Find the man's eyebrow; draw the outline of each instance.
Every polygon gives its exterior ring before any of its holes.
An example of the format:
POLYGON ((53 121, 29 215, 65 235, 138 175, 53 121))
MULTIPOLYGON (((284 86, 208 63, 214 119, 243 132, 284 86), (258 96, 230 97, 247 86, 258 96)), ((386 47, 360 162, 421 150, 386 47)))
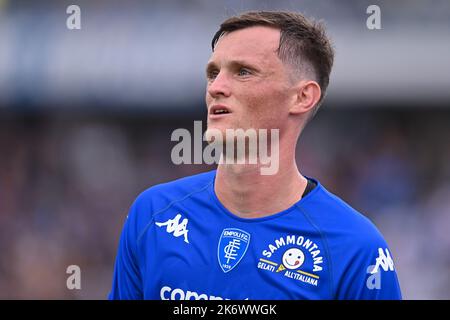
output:
POLYGON ((206 66, 206 72, 210 72, 211 70, 216 69, 218 68, 216 63, 213 61, 209 61, 206 66))
MULTIPOLYGON (((231 60, 226 62, 227 65, 236 66, 246 66, 250 68, 258 69, 258 66, 254 63, 245 60, 239 59, 234 59, 236 60, 231 60)), ((207 72, 212 70, 213 69, 218 69, 218 68, 217 64, 213 61, 209 61, 206 66, 206 70, 207 72)))
POLYGON ((228 63, 230 63, 230 65, 247 66, 245 67, 255 68, 255 69, 257 68, 257 64, 256 63, 245 60, 241 60, 237 59, 239 60, 232 60, 228 63))

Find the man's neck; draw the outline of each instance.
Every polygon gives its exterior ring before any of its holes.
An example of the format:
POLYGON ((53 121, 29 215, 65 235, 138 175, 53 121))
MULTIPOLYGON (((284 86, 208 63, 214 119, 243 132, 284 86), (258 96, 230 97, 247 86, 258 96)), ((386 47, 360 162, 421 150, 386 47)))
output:
POLYGON ((287 209, 300 200, 308 182, 299 172, 293 157, 290 161, 281 161, 278 173, 271 175, 261 175, 260 169, 260 165, 232 165, 220 164, 217 170, 214 188, 218 198, 225 207, 234 214, 243 218, 254 218, 272 215, 287 209))

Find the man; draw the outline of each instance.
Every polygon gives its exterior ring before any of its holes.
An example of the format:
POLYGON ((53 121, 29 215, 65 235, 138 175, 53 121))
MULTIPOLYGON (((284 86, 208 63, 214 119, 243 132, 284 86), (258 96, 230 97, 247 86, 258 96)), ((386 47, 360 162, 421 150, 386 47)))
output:
POLYGON ((317 180, 301 175, 295 163, 295 149, 298 137, 321 103, 326 91, 333 62, 333 51, 322 26, 299 14, 284 12, 249 12, 225 21, 212 40, 213 53, 207 65, 207 85, 208 131, 223 132, 226 137, 226 129, 279 129, 279 169, 274 174, 260 174, 261 161, 256 164, 220 163, 216 170, 152 187, 141 194, 132 205, 122 233, 115 268, 110 299, 400 299, 401 295, 391 255, 383 238, 372 223, 322 186, 317 180))

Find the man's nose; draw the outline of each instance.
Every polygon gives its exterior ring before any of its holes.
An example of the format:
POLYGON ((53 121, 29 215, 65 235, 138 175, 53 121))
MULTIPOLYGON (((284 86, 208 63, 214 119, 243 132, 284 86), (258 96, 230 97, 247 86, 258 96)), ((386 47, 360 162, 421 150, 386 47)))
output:
POLYGON ((226 97, 230 96, 231 92, 230 87, 230 83, 228 75, 224 72, 219 72, 215 78, 209 83, 207 90, 209 95, 210 95, 215 98, 222 95, 226 97))

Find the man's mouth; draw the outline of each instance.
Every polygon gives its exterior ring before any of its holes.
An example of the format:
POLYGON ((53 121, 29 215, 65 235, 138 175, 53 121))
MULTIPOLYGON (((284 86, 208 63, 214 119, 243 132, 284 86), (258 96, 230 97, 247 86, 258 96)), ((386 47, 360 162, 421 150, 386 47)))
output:
POLYGON ((229 113, 228 110, 222 109, 217 109, 219 110, 215 110, 213 114, 218 114, 229 113))
POLYGON ((230 109, 228 107, 221 105, 213 105, 210 109, 209 114, 212 115, 222 115, 231 113, 230 109))

